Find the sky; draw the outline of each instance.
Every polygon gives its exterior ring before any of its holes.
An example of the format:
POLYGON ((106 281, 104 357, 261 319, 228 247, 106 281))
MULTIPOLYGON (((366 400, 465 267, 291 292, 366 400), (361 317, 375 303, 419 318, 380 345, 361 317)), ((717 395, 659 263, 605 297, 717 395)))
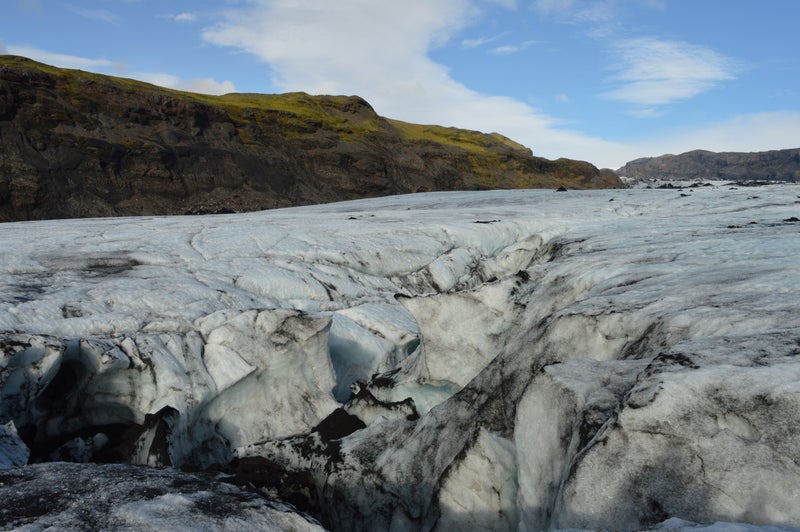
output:
POLYGON ((210 94, 233 92, 339 94, 363 96, 383 116, 416 123, 445 125, 502 134, 531 148, 536 156, 586 160, 600 167, 617 168, 635 158, 700 149, 715 151, 759 151, 800 147, 800 0, 111 0, 5 0, 0 20, 0 53, 21 55, 56 66, 133 78, 167 87, 210 94))

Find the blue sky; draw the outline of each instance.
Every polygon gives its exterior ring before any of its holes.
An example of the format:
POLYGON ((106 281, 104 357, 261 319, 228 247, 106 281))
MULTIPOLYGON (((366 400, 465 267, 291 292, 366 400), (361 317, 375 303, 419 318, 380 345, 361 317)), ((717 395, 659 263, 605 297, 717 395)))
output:
POLYGON ((800 147, 800 0, 90 0, 7 0, 0 21, 0 52, 22 55, 54 65, 134 78, 165 86, 204 93, 305 91, 314 94, 357 94, 366 98, 381 115, 408 121, 446 125, 503 134, 530 147, 538 156, 585 159, 599 166, 616 168, 631 159, 702 148, 714 151, 755 151, 800 147))

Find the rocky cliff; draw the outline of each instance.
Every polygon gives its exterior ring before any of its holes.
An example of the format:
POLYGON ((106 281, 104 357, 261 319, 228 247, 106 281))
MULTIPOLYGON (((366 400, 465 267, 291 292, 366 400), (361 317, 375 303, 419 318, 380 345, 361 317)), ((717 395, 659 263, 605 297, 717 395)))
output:
POLYGON ((677 155, 663 155, 659 157, 635 159, 616 171, 620 175, 636 179, 692 180, 713 179, 740 181, 763 180, 788 181, 795 182, 800 180, 800 148, 749 153, 735 152, 722 152, 718 153, 701 150, 696 150, 677 155))
POLYGON ((420 191, 566 187, 570 188, 619 187, 619 177, 585 162, 561 159, 554 161, 532 156, 531 150, 500 135, 434 126, 418 125, 382 118, 362 98, 338 96, 232 94, 217 97, 174 91, 127 79, 55 68, 20 57, 0 56, 0 221, 53 218, 223 212, 236 212, 420 191))

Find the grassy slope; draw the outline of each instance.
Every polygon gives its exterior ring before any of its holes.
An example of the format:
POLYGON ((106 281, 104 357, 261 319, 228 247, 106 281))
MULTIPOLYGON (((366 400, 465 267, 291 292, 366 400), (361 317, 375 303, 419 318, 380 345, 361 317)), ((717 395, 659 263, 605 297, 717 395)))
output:
POLYGON ((11 56, 0 56, 0 68, 8 64, 18 71, 41 72, 55 77, 59 92, 74 102, 95 97, 85 87, 94 86, 103 92, 117 92, 146 107, 151 103, 168 101, 175 106, 205 105, 223 112, 229 117, 244 145, 256 152, 263 148, 259 139, 252 136, 271 131, 287 140, 318 139, 321 135, 340 143, 361 143, 395 147, 391 149, 411 149, 427 161, 444 160, 465 179, 469 188, 556 188, 561 185, 573 188, 590 188, 598 186, 617 186, 613 179, 602 182, 594 181, 598 169, 585 162, 562 159, 552 161, 532 156, 531 150, 497 133, 487 134, 469 130, 431 125, 414 124, 381 117, 361 98, 354 96, 313 96, 303 93, 271 94, 228 94, 220 96, 204 95, 164 88, 135 80, 49 66, 28 59, 11 56))
POLYGON ((59 79, 59 88, 80 99, 81 88, 91 82, 104 84, 122 92, 128 92, 140 97, 157 96, 168 96, 180 100, 199 102, 225 110, 238 126, 244 124, 255 114, 256 118, 280 118, 288 128, 300 131, 308 128, 308 124, 320 125, 324 128, 354 138, 387 131, 396 134, 403 140, 410 142, 430 142, 458 148, 477 154, 486 155, 500 147, 527 152, 527 148, 495 133, 487 134, 475 131, 431 125, 420 125, 380 117, 375 114, 365 116, 351 113, 347 110, 356 106, 358 101, 368 105, 357 97, 339 96, 313 96, 303 93, 269 94, 244 94, 236 93, 217 96, 198 94, 165 88, 132 79, 103 75, 77 70, 59 68, 15 56, 0 56, 0 66, 10 66, 19 71, 40 72, 52 75, 59 79))

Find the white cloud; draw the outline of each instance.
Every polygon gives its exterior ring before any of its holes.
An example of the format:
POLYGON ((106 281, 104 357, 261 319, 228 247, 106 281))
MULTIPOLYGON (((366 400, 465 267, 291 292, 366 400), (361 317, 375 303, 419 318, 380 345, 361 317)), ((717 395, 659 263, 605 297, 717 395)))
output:
POLYGON ((177 85, 181 83, 181 78, 167 73, 156 73, 134 72, 129 75, 132 78, 162 87, 177 89, 177 85))
MULTIPOLYGON (((453 79, 445 66, 432 60, 429 53, 479 17, 478 0, 409 0, 403 3, 390 0, 248 0, 243 7, 230 9, 221 23, 204 31, 206 41, 247 51, 265 62, 275 77, 273 84, 281 90, 328 94, 357 94, 366 98, 381 115, 413 122, 439 124, 500 133, 532 148, 535 154, 550 158, 565 157, 590 161, 600 167, 617 167, 634 158, 694 149, 735 150, 774 149, 800 137, 800 113, 752 115, 690 131, 625 142, 613 142, 587 135, 523 102, 508 97, 487 95, 474 91, 453 79)), ((735 66, 730 59, 705 47, 680 42, 645 38, 625 41, 614 49, 618 61, 615 80, 620 85, 607 96, 635 105, 631 113, 652 117, 664 112, 663 104, 698 94, 735 75, 735 66)), ((550 9, 586 8, 588 4, 569 0, 548 0, 541 5, 550 9)), ((569 100, 564 96, 555 98, 566 104, 569 100)))
POLYGON ((666 10, 666 0, 537 0, 533 0, 532 5, 541 15, 554 17, 559 19, 563 22, 576 23, 588 23, 601 24, 600 28, 595 28, 589 33, 593 35, 613 32, 615 28, 607 27, 606 24, 617 21, 625 11, 628 4, 635 3, 652 10, 661 11, 666 10))
POLYGON ((85 69, 91 69, 111 67, 115 66, 114 62, 107 59, 93 58, 86 58, 67 54, 55 53, 27 46, 6 46, 7 53, 26 57, 44 63, 64 68, 85 69))
POLYGON ((482 46, 496 41, 501 38, 506 36, 510 32, 504 32, 499 34, 490 36, 486 36, 473 39, 464 39, 461 43, 463 47, 468 48, 474 48, 482 46))
POLYGON ((354 85, 368 81, 381 81, 372 74, 390 74, 393 79, 424 71, 426 75, 444 69, 428 59, 426 53, 432 47, 442 43, 465 25, 472 7, 469 0, 440 0, 436 2, 413 0, 402 2, 387 0, 345 0, 338 2, 319 0, 262 0, 249 2, 252 8, 228 12, 227 20, 204 32, 204 37, 214 43, 241 48, 261 58, 273 66, 282 78, 276 81, 287 87, 342 85, 354 85), (347 82, 350 75, 354 76, 354 82, 347 82))
POLYGON ((228 11, 224 21, 204 32, 205 39, 212 43, 243 49, 267 62, 275 74, 274 85, 285 91, 302 91, 319 94, 357 94, 367 99, 381 115, 412 122, 437 124, 501 133, 532 148, 535 154, 551 158, 566 157, 600 162, 622 146, 564 128, 559 122, 525 103, 506 97, 485 95, 472 90, 450 77, 447 68, 431 59, 427 54, 477 17, 476 4, 468 0, 409 0, 402 2, 391 0, 251 0, 248 9, 228 11))
POLYGON ((688 130, 673 133, 670 137, 650 141, 642 147, 652 155, 666 153, 680 153, 696 149, 705 149, 711 151, 741 151, 745 152, 797 148, 800 137, 800 111, 785 111, 756 113, 737 116, 725 121, 688 130))
POLYGON ((539 42, 534 40, 530 40, 519 43, 508 45, 500 46, 496 47, 491 50, 491 53, 498 55, 508 55, 512 54, 517 53, 524 50, 539 42))
POLYGON ((499 46, 492 49, 491 52, 496 55, 510 55, 518 52, 522 49, 517 45, 502 45, 504 46, 499 46))
POLYGON ((567 94, 561 93, 562 94, 557 94, 555 97, 556 101, 566 104, 570 103, 571 100, 567 94))
POLYGON ((615 17, 617 13, 616 4, 615 0, 535 0, 533 4, 536 9, 542 14, 548 16, 556 16, 572 22, 593 22, 595 23, 606 22, 615 17))
POLYGON ((182 81, 177 87, 180 90, 204 94, 217 95, 225 94, 237 92, 233 82, 226 80, 222 82, 218 82, 211 78, 196 78, 182 81))
POLYGON ((636 107, 628 111, 629 115, 636 118, 658 118, 663 116, 667 113, 663 108, 655 107, 636 107))
POLYGON ((218 95, 236 92, 234 84, 230 81, 218 82, 210 78, 198 78, 185 80, 179 77, 165 73, 157 73, 136 72, 129 74, 132 78, 159 86, 183 91, 213 95, 218 95))
POLYGON ((197 21, 198 19, 197 15, 193 13, 184 12, 176 15, 172 17, 175 22, 184 23, 191 23, 197 21))
POLYGON ((6 46, 0 39, 0 54, 6 53, 26 57, 47 64, 63 68, 83 69, 95 72, 102 72, 111 69, 117 75, 121 75, 163 87, 190 92, 214 95, 218 95, 236 92, 234 84, 228 80, 220 82, 210 78, 201 78, 185 79, 166 73, 153 73, 141 72, 125 73, 122 64, 106 59, 87 58, 65 54, 56 53, 25 46, 6 46))
POLYGON ((489 4, 494 4, 499 5, 506 8, 506 9, 513 10, 517 8, 517 0, 482 0, 489 4))
POLYGON ((678 41, 661 40, 653 37, 646 37, 619 41, 612 49, 617 61, 613 69, 618 72, 612 79, 622 85, 604 94, 607 98, 641 106, 657 106, 692 97, 707 91, 723 81, 733 79, 737 69, 733 60, 706 47, 678 41))
POLYGON ((800 111, 785 111, 745 114, 724 121, 671 131, 667 133, 636 141, 624 146, 618 145, 602 158, 603 165, 612 168, 618 168, 627 162, 642 157, 653 157, 665 154, 678 154, 698 149, 702 149, 717 152, 752 152, 794 148, 798 147, 797 140, 800 136, 800 111))

